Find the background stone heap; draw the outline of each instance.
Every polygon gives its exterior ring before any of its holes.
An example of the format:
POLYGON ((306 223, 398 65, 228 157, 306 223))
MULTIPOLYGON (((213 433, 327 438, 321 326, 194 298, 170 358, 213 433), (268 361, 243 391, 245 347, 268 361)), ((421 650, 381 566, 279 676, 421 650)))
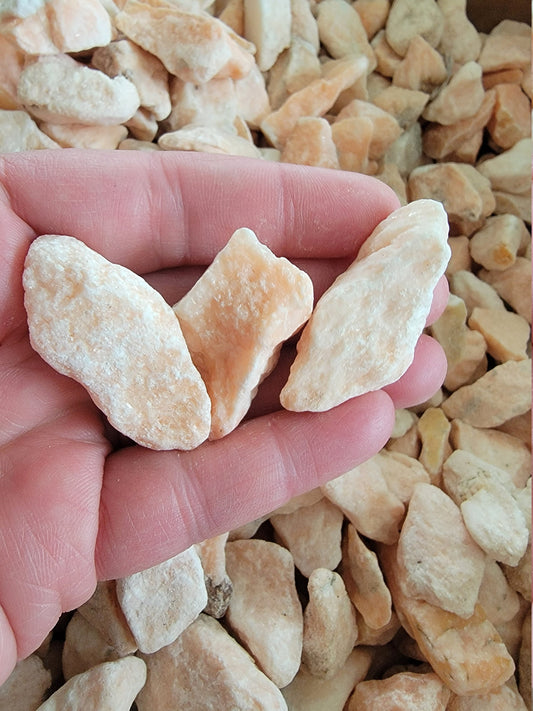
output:
POLYGON ((0 11, 0 152, 67 147, 207 151, 364 172, 388 182, 404 204, 418 198, 437 198, 448 211, 452 257, 447 271, 451 293, 445 313, 429 330, 447 352, 448 370, 444 386, 429 403, 397 412, 396 427, 386 447, 371 460, 322 487, 296 499, 264 519, 195 546, 163 564, 121 580, 101 583, 90 601, 63 619, 38 652, 19 664, 0 692, 0 709, 60 709, 68 693, 76 708, 123 709, 268 709, 358 711, 403 707, 453 711, 530 708, 531 568, 531 288, 531 27, 508 19, 480 34, 468 18, 462 0, 294 0, 203 2, 199 0, 9 0, 0 11))

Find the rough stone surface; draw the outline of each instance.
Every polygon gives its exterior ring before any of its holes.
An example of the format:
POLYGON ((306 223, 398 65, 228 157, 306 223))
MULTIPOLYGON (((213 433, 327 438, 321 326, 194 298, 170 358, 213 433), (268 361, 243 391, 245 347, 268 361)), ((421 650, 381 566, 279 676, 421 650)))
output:
POLYGON ((192 125, 161 135, 158 140, 158 146, 164 150, 182 150, 222 154, 237 155, 245 157, 256 158, 260 157, 259 149, 255 145, 244 138, 221 128, 213 126, 204 126, 192 125))
POLYGON ((225 556, 225 547, 228 537, 228 532, 200 542, 196 547, 203 569, 208 599, 205 612, 218 619, 225 614, 233 589, 233 585, 226 571, 225 556))
POLYGON ((410 42, 417 36, 422 36, 433 48, 438 45, 442 36, 444 24, 443 17, 439 7, 433 0, 395 0, 391 7, 386 24, 386 32, 387 40, 393 49, 402 56, 407 53, 410 42))
POLYGON ((250 656, 227 632, 218 621, 202 613, 174 642, 153 654, 144 656, 148 672, 147 683, 136 699, 138 711, 176 711, 213 711, 221 709, 253 709, 259 711, 287 711, 287 706, 278 688, 258 669, 250 656))
POLYGON ((517 691, 509 685, 502 686, 488 694, 468 696, 454 696, 447 707, 447 711, 527 711, 528 707, 525 704, 523 699, 517 691))
POLYGON ((409 176, 408 185, 408 193, 410 200, 429 199, 439 200, 443 205, 447 213, 450 224, 450 231, 452 235, 463 234, 470 235, 484 224, 486 217, 493 212, 495 204, 490 188, 490 183, 472 166, 466 164, 454 162, 445 162, 436 164, 424 165, 414 169, 409 176))
POLYGON ((478 63, 472 61, 464 64, 451 76, 450 80, 439 92, 424 111, 423 116, 426 120, 435 122, 445 125, 451 125, 476 114, 480 108, 484 97, 484 89, 482 83, 482 70, 478 63))
POLYGON ((502 270, 506 269, 514 264, 518 253, 529 241, 530 235, 523 221, 514 215, 508 214, 488 218, 483 228, 473 235, 470 242, 470 249, 472 257, 475 261, 487 270, 502 270))
POLYGON ((302 662, 313 675, 325 678, 331 678, 340 672, 353 649, 357 638, 357 628, 355 611, 346 590, 343 580, 339 574, 326 568, 316 568, 309 577, 308 586, 309 600, 304 612, 304 621, 302 662))
POLYGON ((527 350, 530 338, 530 327, 526 320, 518 314, 503 309, 484 309, 475 307, 468 321, 470 327, 479 331, 485 339, 488 353, 500 363, 510 360, 520 360, 527 359, 528 355, 527 350))
POLYGON ((11 43, 7 38, 0 34, 0 51, 2 58, 2 63, 0 67, 0 109, 5 110, 15 110, 19 108, 19 103, 17 97, 17 87, 20 75, 24 65, 24 53, 11 43))
POLYGON ((39 707, 38 711, 86 711, 89 707, 103 711, 129 711, 130 707, 146 680, 146 665, 140 658, 129 656, 116 660, 102 663, 81 674, 75 676, 70 679, 39 707))
POLYGON ((394 117, 379 107, 370 102, 354 99, 339 112, 337 119, 339 122, 347 118, 360 118, 365 117, 370 119, 372 123, 372 134, 369 146, 369 158, 372 160, 377 160, 381 158, 392 144, 402 133, 402 129, 394 117))
POLYGON ((73 53, 86 51, 96 47, 107 45, 111 40, 113 31, 109 15, 99 0, 49 0, 23 19, 8 21, 2 29, 14 44, 30 55, 42 54, 73 53))
POLYGON ((478 167, 480 173, 489 179, 492 189, 513 193, 523 193, 531 188, 531 174, 530 157, 532 150, 532 142, 530 138, 523 138, 513 145, 513 147, 494 157, 481 162, 478 167))
POLYGON ((244 76, 251 70, 254 60, 249 43, 233 34, 227 25, 206 13, 195 13, 184 11, 174 4, 160 5, 130 0, 115 18, 115 24, 128 38, 159 59, 170 73, 186 81, 201 83, 216 77, 220 78, 229 77, 237 79, 244 76))
POLYGON ((513 265, 502 271, 493 269, 489 270, 480 270, 479 277, 485 282, 493 287, 503 300, 505 300, 518 314, 531 323, 531 260, 524 257, 517 257, 513 265))
POLYGON ((529 358, 521 361, 508 361, 493 368, 471 385, 466 385, 455 391, 442 405, 444 411, 449 419, 459 418, 469 424, 479 427, 495 427, 516 416, 528 411, 531 405, 531 362, 529 358))
POLYGON ((195 547, 190 547, 183 552, 163 563, 121 579, 117 580, 117 595, 120 605, 141 652, 148 654, 155 652, 174 641, 190 623, 194 621, 206 605, 208 600, 202 565, 195 547))
POLYGON ((418 458, 431 477, 431 483, 438 485, 444 459, 452 452, 448 441, 451 425, 440 407, 428 407, 420 417, 417 424, 421 443, 421 451, 418 458))
POLYGON ((5 153, 30 150, 61 148, 61 146, 42 131, 26 112, 21 110, 0 110, 0 152, 5 153))
POLYGON ((286 409, 319 411, 329 409, 352 397, 384 386, 398 379, 412 362, 416 343, 424 327, 436 282, 444 272, 450 252, 447 242, 447 220, 442 206, 434 201, 421 201, 398 209, 382 222, 364 244, 355 260, 346 272, 341 275, 320 299, 298 342, 298 353, 280 397, 282 404, 286 409))
POLYGON ((310 317, 313 301, 313 290, 310 278, 286 259, 277 257, 265 246, 261 244, 251 230, 243 228, 236 231, 223 249, 187 295, 173 307, 180 324, 193 360, 205 382, 212 403, 210 439, 218 439, 234 429, 244 416, 260 382, 276 364, 282 342, 289 338, 310 317))
POLYGON ((290 95, 280 108, 266 116, 261 123, 261 130, 274 147, 282 148, 288 136, 293 129, 298 119, 307 116, 323 116, 334 104, 341 92, 351 86, 357 79, 366 74, 368 63, 367 57, 349 57, 338 60, 333 60, 324 67, 322 77, 313 81, 303 88, 290 95))
POLYGON ((461 504, 461 512, 466 526, 470 534, 482 549, 493 559, 511 566, 517 566, 526 551, 529 538, 529 533, 525 519, 513 496, 509 493, 505 487, 496 483, 490 483, 474 493, 461 504))
POLYGON ((306 117, 298 120, 292 132, 288 137, 281 153, 280 160, 284 162, 328 168, 339 168, 339 162, 330 124, 325 119, 318 117, 306 117))
POLYGON ((470 117, 462 119, 451 125, 431 124, 424 130, 423 143, 425 153, 432 158, 439 160, 448 159, 454 161, 453 153, 459 151, 471 141, 475 142, 473 154, 469 156, 469 162, 475 163, 483 137, 483 130, 491 117, 495 102, 495 93, 492 89, 486 92, 478 112, 470 117))
POLYGON ((484 571, 485 555, 469 534, 463 522, 459 508, 441 489, 432 485, 421 483, 416 485, 399 538, 397 552, 399 565, 405 569, 406 581, 404 592, 412 598, 421 599, 464 618, 470 617, 473 613, 484 571))
POLYGON ((518 594, 510 587, 500 566, 493 559, 487 559, 485 566, 485 571, 480 588, 478 601, 482 606, 486 613, 489 620, 496 626, 503 624, 513 619, 520 612, 520 600, 518 594))
POLYGON ((270 521, 279 539, 292 555, 296 566, 304 576, 309 577, 316 568, 334 570, 340 562, 341 556, 341 534, 343 522, 343 514, 335 505, 325 498, 321 498, 317 503, 301 507, 292 513, 280 514, 275 514, 270 517, 270 521))
POLYGON ((348 524, 344 534, 342 563, 340 571, 344 581, 349 596, 354 605, 363 618, 367 626, 375 630, 382 628, 390 622, 392 615, 391 598, 390 593, 384 581, 383 576, 376 553, 368 548, 361 538, 352 524, 348 524))
MULTIPOLYGON (((467 312, 465 301, 454 293, 450 293, 447 306, 442 314, 431 327, 431 333, 441 345, 445 352, 447 360, 447 370, 444 385, 449 391, 453 391, 460 387, 473 381, 480 373, 480 367, 486 366, 486 342, 481 333, 469 329, 466 324, 467 312)), ((503 302, 500 306, 503 310, 503 302)))
POLYGON ((339 166, 342 170, 348 170, 356 172, 363 171, 367 169, 369 161, 369 153, 370 145, 374 132, 374 125, 370 118, 363 116, 336 120, 331 127, 333 141, 337 151, 339 166))
POLYGON ((190 125, 209 126, 216 126, 229 130, 238 112, 236 92, 236 83, 229 78, 214 79, 198 84, 181 80, 177 77, 170 77, 170 90, 171 110, 163 124, 168 133, 190 125))
MULTIPOLYGON (((458 270, 449 279, 451 293, 462 300, 466 308, 466 315, 470 316, 475 307, 505 310, 505 305, 494 287, 482 280, 471 271, 463 270, 458 270)), ((456 302, 452 300, 452 309, 456 302)))
MULTIPOLYGON (((470 425, 459 419, 453 419, 450 439, 454 448, 468 451, 490 464, 504 470, 519 489, 524 487, 531 474, 531 432, 530 421, 525 423, 528 430, 528 438, 521 439, 498 429, 481 428, 470 425)), ((527 411, 529 421, 531 413, 527 411)))
POLYGON ((138 92, 141 106, 149 110, 158 121, 164 119, 169 115, 171 108, 168 84, 168 74, 165 68, 157 58, 139 47, 128 39, 123 39, 111 43, 105 47, 99 48, 92 54, 91 65, 113 78, 117 76, 123 76, 134 84, 138 92))
POLYGON ((348 519, 360 533, 372 539, 391 544, 397 540, 405 511, 404 505, 400 499, 388 489, 387 483, 381 472, 378 458, 375 456, 355 468, 323 485, 322 490, 327 497, 340 508, 348 519))
POLYGON ((389 86, 378 94, 373 101, 374 105, 382 109, 395 118, 401 128, 405 129, 413 125, 420 117, 430 97, 424 92, 405 88, 397 86, 389 86))
POLYGON ((280 688, 290 683, 296 674, 300 665, 303 635, 303 616, 295 585, 293 560, 290 552, 277 544, 257 539, 227 542, 226 551, 226 561, 228 573, 234 585, 234 590, 227 613, 226 619, 232 630, 255 659, 260 669, 280 688))
POLYGON ((41 57, 26 66, 22 71, 18 85, 18 99, 34 117, 52 123, 92 125, 116 125, 128 120, 134 115, 140 104, 139 95, 134 85, 124 77, 120 76, 113 79, 99 71, 86 66, 65 54, 41 57))
POLYGON ((244 0, 244 36, 257 48, 256 61, 260 71, 267 71, 271 68, 279 54, 291 43, 291 0, 244 0))
POLYGON ((453 0, 438 0, 438 4, 443 16, 443 33, 438 48, 442 54, 451 58, 458 64, 463 64, 469 61, 474 61, 478 59, 482 43, 480 35, 468 17, 466 10, 466 2, 453 0))
POLYGON ((381 546, 380 558, 391 593, 395 608, 406 629, 414 638, 435 672, 452 691, 459 695, 467 695, 489 693, 511 677, 515 668, 513 661, 495 628, 487 618, 481 606, 477 605, 473 615, 466 619, 421 600, 416 600, 405 595, 402 588, 406 583, 406 571, 398 564, 395 546, 381 546))
POLYGON ((375 68, 376 62, 373 50, 369 43, 365 29, 359 15, 354 7, 342 0, 322 0, 317 9, 317 22, 320 40, 327 50, 329 55, 335 59, 339 59, 351 55, 365 55, 369 62, 369 72, 375 68))
POLYGON ((156 449, 191 449, 207 438, 210 424, 210 403, 205 387, 192 363, 177 318, 162 297, 140 277, 122 266, 111 263, 78 240, 68 236, 46 235, 34 240, 26 258, 24 276, 25 302, 32 346, 57 371, 82 383, 98 406, 118 430, 143 445, 156 449))
POLYGON ((378 708, 382 711, 396 711, 401 708, 406 709, 417 709, 430 711, 445 711, 451 695, 450 691, 443 683, 435 673, 400 672, 385 679, 363 681, 358 684, 348 706, 348 711, 372 711, 378 708))
POLYGON ((443 83, 447 76, 447 70, 442 56, 421 36, 417 35, 411 41, 405 56, 396 67, 392 79, 393 85, 408 89, 430 93, 443 83))
POLYGON ((488 131, 495 144, 501 148, 508 149, 520 140, 531 136, 531 110, 530 101, 519 85, 515 84, 499 84, 494 87, 496 94, 496 101, 494 111, 487 126, 488 131))

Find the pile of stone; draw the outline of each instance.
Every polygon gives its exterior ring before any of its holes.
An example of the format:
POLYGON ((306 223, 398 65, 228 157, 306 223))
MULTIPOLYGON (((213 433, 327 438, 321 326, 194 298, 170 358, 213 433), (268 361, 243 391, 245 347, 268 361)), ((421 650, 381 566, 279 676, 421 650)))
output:
POLYGON ((479 33, 467 17, 463 0, 270 0, 127 0, 10 0, 0 10, 0 151, 66 147, 208 151, 364 172, 388 182, 404 204, 427 197, 443 203, 450 224, 449 302, 443 315, 429 330, 447 352, 448 370, 443 388, 424 405, 397 411, 394 433, 382 452, 337 479, 290 502, 263 519, 196 545, 163 564, 120 580, 100 583, 93 597, 70 617, 62 641, 58 631, 16 669, 0 690, 0 705, 15 709, 95 708, 104 709, 258 709, 300 711, 410 708, 455 711, 528 708, 531 703, 531 245, 531 27, 506 19, 487 34, 479 33))

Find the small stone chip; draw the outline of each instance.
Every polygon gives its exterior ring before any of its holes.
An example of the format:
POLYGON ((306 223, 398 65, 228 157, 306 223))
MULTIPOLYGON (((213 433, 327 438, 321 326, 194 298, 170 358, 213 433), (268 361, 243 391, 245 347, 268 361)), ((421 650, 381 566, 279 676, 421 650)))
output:
POLYGON ((255 659, 260 669, 280 688, 290 683, 296 674, 300 665, 303 639, 303 615, 295 584, 293 559, 289 551, 274 543, 258 539, 230 541, 226 546, 226 562, 228 574, 233 583, 234 589, 225 619, 230 628, 255 659))
POLYGON ((203 570, 199 556, 194 545, 169 560, 124 578, 117 580, 117 596, 121 607, 140 650, 145 653, 153 653, 173 642, 198 616, 206 606, 208 599, 203 570))
POLYGON ((465 618, 473 614, 484 572, 485 556, 480 547, 476 544, 464 525, 459 508, 440 488, 429 484, 419 483, 415 487, 398 543, 398 563, 405 569, 406 577, 405 593, 416 599, 421 599, 465 618))
POLYGON ((185 81, 200 83, 207 81, 215 77, 220 78, 229 77, 237 79, 247 75, 254 63, 254 57, 250 52, 252 45, 234 34, 227 25, 205 12, 189 12, 181 9, 176 3, 161 4, 129 0, 115 18, 116 27, 130 39, 144 49, 159 58, 170 74, 177 76, 185 81))
POLYGON ((36 118, 53 123, 93 125, 117 125, 130 119, 139 107, 140 101, 137 89, 129 80, 122 76, 118 76, 112 79, 98 70, 86 66, 64 54, 43 56, 26 66, 22 71, 18 85, 18 98, 22 105, 36 118))
POLYGON ((446 215, 441 203, 424 199, 397 209, 377 227, 362 247, 358 256, 346 272, 339 277, 320 299, 297 345, 298 352, 280 399, 286 409, 297 411, 321 411, 329 409, 357 395, 380 388, 397 380, 406 370, 412 361, 416 344, 423 330, 432 300, 433 289, 446 267, 450 252, 447 242, 448 226, 446 215))
POLYGON ((283 258, 278 258, 265 246, 260 243, 253 232, 245 227, 234 233, 224 248, 190 291, 173 307, 180 323, 193 360, 203 378, 212 402, 212 422, 210 439, 218 439, 233 430, 244 416, 260 382, 276 364, 282 342, 291 336, 308 318, 312 310, 313 296, 312 282, 305 273, 283 258))
MULTIPOLYGON (((343 554, 341 572, 349 596, 357 610, 363 618, 366 625, 374 630, 380 629, 390 622, 392 615, 391 596, 383 578, 376 553, 366 546, 353 525, 349 523, 346 528, 343 541, 343 554)), ((358 619, 358 627, 360 623, 358 619)))
POLYGON ((270 521, 277 535, 293 556, 295 565, 305 577, 309 577, 316 568, 334 570, 340 562, 341 556, 341 534, 343 523, 343 515, 339 508, 324 497, 309 506, 303 506, 291 513, 271 515, 270 521))
POLYGON ((136 696, 146 681, 146 666, 143 660, 133 656, 128 656, 120 659, 99 664, 86 671, 71 678, 56 691, 49 699, 39 706, 38 711, 85 711, 92 708, 101 711, 128 711, 136 696))
POLYGON ((304 623, 302 661, 313 675, 323 678, 332 678, 341 670, 354 647, 358 635, 355 611, 346 590, 343 580, 339 574, 324 568, 316 568, 309 577, 308 584, 309 601, 304 612, 304 623))
POLYGON ((150 655, 143 656, 147 666, 147 681, 136 700, 138 711, 212 711, 224 709, 253 709, 257 711, 287 711, 287 707, 279 690, 257 667, 249 655, 218 621, 202 613, 173 643, 150 655))
POLYGON ((466 385, 458 389, 443 403, 442 408, 449 419, 460 418, 468 424, 478 427, 495 427, 516 416, 528 411, 531 406, 531 359, 516 361, 507 361, 493 368, 471 385, 466 385))
POLYGON ((376 679, 360 682, 356 687, 347 711, 396 711, 400 709, 417 709, 421 711, 446 711, 451 692, 443 683, 435 673, 400 672, 384 679, 376 679))
POLYGON ((398 563, 395 546, 381 546, 379 553, 395 608, 404 626, 415 639, 433 669, 449 688, 459 695, 467 695, 489 693, 511 677, 516 667, 496 629, 488 619, 482 607, 477 604, 473 615, 466 619, 421 600, 414 600, 403 593, 407 575, 406 570, 398 563))
POLYGON ((57 371, 82 383, 98 406, 118 430, 142 445, 155 449, 192 449, 206 439, 210 425, 210 402, 203 382, 192 362, 177 319, 162 297, 140 277, 122 266, 113 264, 72 236, 44 235, 33 241, 26 259, 23 280, 31 343, 34 349, 57 371))

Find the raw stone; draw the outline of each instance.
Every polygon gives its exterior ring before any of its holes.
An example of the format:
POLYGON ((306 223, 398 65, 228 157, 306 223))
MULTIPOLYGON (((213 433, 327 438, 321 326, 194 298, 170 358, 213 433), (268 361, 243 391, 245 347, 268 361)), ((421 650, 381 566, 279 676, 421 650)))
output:
POLYGON ((484 571, 485 557, 481 549, 474 541, 463 522, 459 508, 438 486, 421 483, 416 485, 400 535, 397 548, 398 564, 405 570, 406 580, 403 592, 413 598, 423 600, 466 619, 473 614, 484 571))
POLYGON ((174 642, 151 655, 144 656, 148 671, 147 683, 136 699, 138 711, 218 711, 222 709, 253 709, 257 711, 287 711, 287 706, 278 688, 259 670, 250 656, 224 628, 218 621, 202 613, 174 642))
POLYGON ((405 372, 412 361, 416 344, 423 330, 432 300, 433 289, 446 267, 450 254, 447 242, 448 228, 446 214, 441 204, 435 201, 423 200, 399 208, 381 222, 361 248, 355 261, 334 283, 319 300, 297 344, 297 355, 280 397, 282 405, 287 409, 297 411, 321 411, 329 409, 357 395, 380 388, 395 381, 405 372))
POLYGON ((346 590, 342 577, 337 572, 322 568, 316 568, 308 578, 308 588, 309 600, 304 612, 304 621, 302 662, 313 675, 323 678, 332 678, 341 670, 354 647, 358 634, 355 611, 346 590))
POLYGON ((192 623, 206 606, 208 599, 202 566, 196 548, 192 546, 181 553, 162 563, 124 578, 117 580, 117 595, 120 605, 141 652, 150 654, 171 643, 192 623))
POLYGON ((295 565, 307 578, 317 568, 326 568, 334 571, 341 559, 341 534, 343 523, 343 515, 339 508, 326 499, 322 497, 317 503, 301 507, 291 513, 270 515, 270 521, 277 535, 283 544, 293 555, 295 565))
POLYGON ((26 257, 23 280, 31 343, 34 349, 59 372, 73 378, 84 385, 97 405, 119 431, 145 446, 155 449, 192 449, 206 439, 210 425, 210 402, 203 382, 193 365, 177 319, 162 297, 140 277, 124 267, 112 263, 73 237, 57 235, 43 235, 33 242, 26 257))
POLYGON ((313 287, 309 276, 284 258, 277 258, 247 227, 237 230, 194 286, 173 308, 179 321, 193 361, 204 380, 211 400, 211 439, 221 438, 235 428, 245 415, 260 383, 276 364, 281 346, 309 317, 313 303, 313 287))
POLYGON ((139 108, 140 102, 137 90, 129 80, 122 76, 118 76, 112 79, 98 70, 86 66, 64 54, 43 56, 24 67, 19 80, 17 92, 19 100, 32 116, 51 123, 94 125, 117 125, 130 119, 139 108))
POLYGON ((57 690, 49 699, 39 706, 38 711, 85 711, 91 708, 101 711, 129 711, 130 707, 146 680, 146 665, 140 658, 129 656, 116 660, 102 663, 70 679, 57 690))
POLYGON ((234 588, 226 616, 226 620, 231 630, 254 657, 259 667, 280 689, 292 681, 300 665, 303 635, 303 615, 295 584, 293 559, 289 551, 274 543, 258 539, 229 541, 226 546, 226 562, 228 574, 233 583, 234 588))

